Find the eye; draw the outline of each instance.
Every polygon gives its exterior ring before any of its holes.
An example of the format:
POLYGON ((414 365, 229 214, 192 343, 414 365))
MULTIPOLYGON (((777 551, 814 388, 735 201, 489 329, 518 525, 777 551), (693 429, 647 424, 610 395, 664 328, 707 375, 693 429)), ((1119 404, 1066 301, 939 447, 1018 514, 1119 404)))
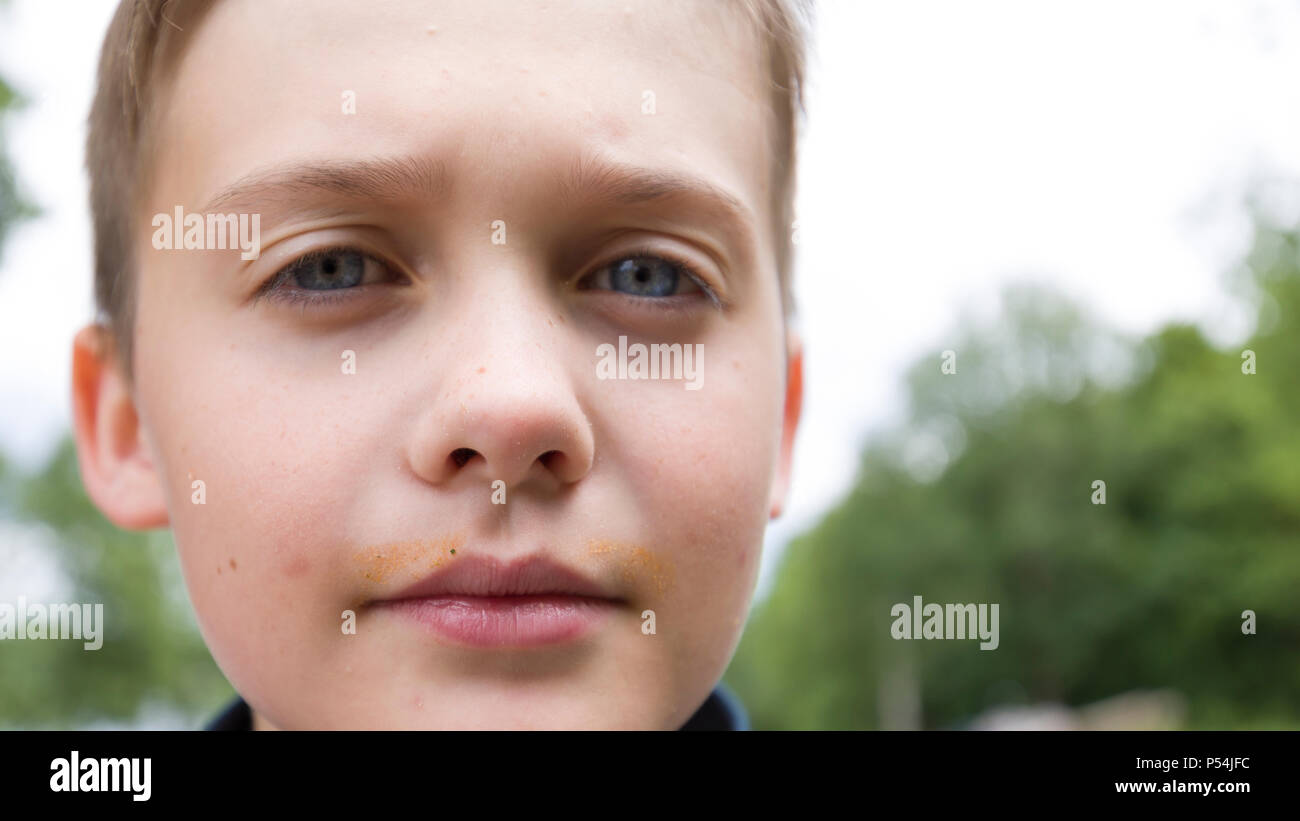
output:
POLYGON ((281 269, 261 288, 258 295, 279 299, 307 302, 341 298, 346 298, 342 292, 354 290, 363 285, 377 284, 397 279, 390 266, 374 256, 352 248, 331 248, 308 253, 298 258, 281 269))
POLYGON ((605 289, 636 297, 661 298, 702 292, 702 282, 689 265, 652 254, 639 252, 624 256, 598 269, 585 278, 581 287, 592 289, 605 289))

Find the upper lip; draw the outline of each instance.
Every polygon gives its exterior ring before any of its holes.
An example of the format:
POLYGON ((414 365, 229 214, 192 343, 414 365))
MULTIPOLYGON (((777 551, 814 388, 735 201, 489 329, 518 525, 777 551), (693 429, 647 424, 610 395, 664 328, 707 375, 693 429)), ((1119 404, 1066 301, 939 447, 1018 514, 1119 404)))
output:
POLYGON ((506 563, 486 556, 466 556, 384 600, 392 601, 454 595, 473 597, 493 597, 563 595, 607 599, 615 599, 600 584, 561 564, 540 556, 530 556, 506 563))

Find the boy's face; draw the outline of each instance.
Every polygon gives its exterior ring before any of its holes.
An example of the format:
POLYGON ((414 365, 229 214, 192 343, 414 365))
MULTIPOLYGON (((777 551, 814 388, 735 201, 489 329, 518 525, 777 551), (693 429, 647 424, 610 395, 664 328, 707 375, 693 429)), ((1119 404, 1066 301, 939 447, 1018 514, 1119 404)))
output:
POLYGON ((790 380, 771 232, 771 128, 756 34, 721 3, 642 0, 531 4, 512 2, 302 3, 223 0, 197 26, 160 101, 150 187, 137 220, 136 388, 113 403, 114 372, 89 380, 79 354, 78 400, 101 422, 77 425, 86 485, 111 519, 133 525, 171 523, 202 632, 218 664, 265 724, 282 727, 678 727, 720 678, 739 638, 756 577, 764 523, 781 505, 798 402, 798 378, 790 380), (152 216, 187 213, 260 213, 261 257, 245 261, 238 250, 154 250, 152 216), (695 379, 601 379, 598 347, 620 339, 702 350, 695 379))

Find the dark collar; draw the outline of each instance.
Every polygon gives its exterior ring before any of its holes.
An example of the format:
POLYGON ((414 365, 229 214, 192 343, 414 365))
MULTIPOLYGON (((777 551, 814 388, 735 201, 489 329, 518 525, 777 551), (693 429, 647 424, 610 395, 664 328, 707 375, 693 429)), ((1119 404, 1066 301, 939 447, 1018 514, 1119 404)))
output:
MULTIPOLYGON (((736 697, 720 682, 700 707, 680 729, 685 731, 749 730, 747 715, 736 697)), ((242 698, 237 697, 203 728, 209 731, 252 731, 252 719, 250 707, 242 698)))

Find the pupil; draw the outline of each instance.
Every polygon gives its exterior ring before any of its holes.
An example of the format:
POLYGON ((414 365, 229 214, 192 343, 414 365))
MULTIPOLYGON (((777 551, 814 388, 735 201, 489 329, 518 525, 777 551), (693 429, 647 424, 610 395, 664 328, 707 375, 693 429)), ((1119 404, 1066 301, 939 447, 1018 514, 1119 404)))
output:
POLYGON ((337 268, 335 260, 331 258, 328 258, 323 261, 322 266, 325 273, 329 275, 336 273, 337 268))

